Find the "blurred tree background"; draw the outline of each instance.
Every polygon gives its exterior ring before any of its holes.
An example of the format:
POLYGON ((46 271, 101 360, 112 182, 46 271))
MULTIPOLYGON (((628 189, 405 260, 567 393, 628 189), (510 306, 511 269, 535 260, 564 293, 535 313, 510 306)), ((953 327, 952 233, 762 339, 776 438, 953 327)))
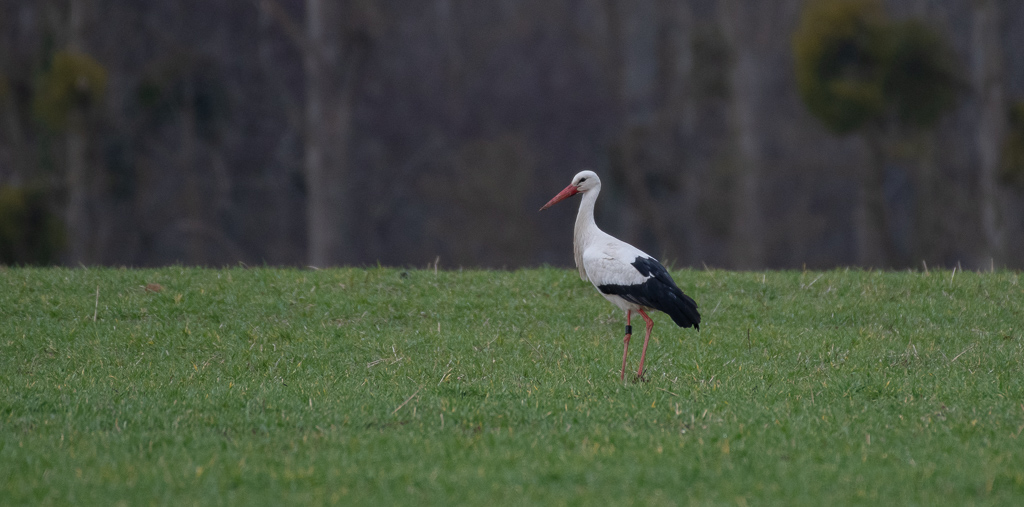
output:
POLYGON ((597 211, 600 226, 672 265, 756 269, 854 265, 894 268, 959 265, 970 269, 1024 266, 1024 52, 1024 3, 1013 0, 768 0, 522 0, 486 2, 467 0, 6 0, 0 3, 0 263, 149 266, 166 264, 391 265, 510 268, 543 264, 571 265, 572 203, 538 215, 536 210, 583 168, 598 170, 606 184, 597 211))

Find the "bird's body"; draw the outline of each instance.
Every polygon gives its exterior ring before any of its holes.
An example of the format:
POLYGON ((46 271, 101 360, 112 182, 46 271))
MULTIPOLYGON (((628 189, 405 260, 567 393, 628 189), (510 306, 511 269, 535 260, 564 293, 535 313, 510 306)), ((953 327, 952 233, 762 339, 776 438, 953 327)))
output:
POLYGON ((659 310, 669 315, 678 326, 699 328, 700 316, 695 302, 678 288, 665 268, 654 258, 635 247, 604 232, 596 224, 594 217, 594 206, 601 187, 600 178, 591 171, 582 171, 575 176, 572 183, 545 205, 542 210, 576 193, 583 194, 574 229, 574 257, 581 278, 592 283, 607 300, 625 312, 627 320, 622 375, 624 379, 625 364, 631 332, 630 320, 632 312, 639 312, 647 324, 647 328, 638 376, 643 376, 643 364, 653 322, 645 312, 649 310, 659 310))

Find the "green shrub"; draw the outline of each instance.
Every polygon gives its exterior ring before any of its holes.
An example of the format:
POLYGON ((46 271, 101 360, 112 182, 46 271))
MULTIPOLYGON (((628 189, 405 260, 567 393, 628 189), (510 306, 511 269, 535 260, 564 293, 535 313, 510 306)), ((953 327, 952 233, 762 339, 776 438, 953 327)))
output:
POLYGON ((106 70, 89 55, 72 51, 62 51, 55 54, 50 67, 42 76, 33 103, 34 114, 48 127, 58 130, 65 128, 70 113, 75 110, 87 110, 97 104, 102 98, 105 92, 107 77, 106 70))
POLYGON ((794 48, 797 83, 802 97, 813 114, 818 117, 833 131, 841 134, 856 130, 882 112, 884 105, 884 46, 885 16, 880 2, 875 0, 838 0, 811 2, 805 7, 798 29, 794 37, 794 48))
POLYGON ((880 0, 823 0, 809 2, 804 10, 799 27, 794 37, 794 53, 798 87, 807 107, 832 131, 843 134, 859 130, 869 122, 882 123, 893 117, 900 125, 919 128, 933 126, 953 105, 960 87, 953 50, 947 40, 937 31, 917 20, 894 22, 887 20, 880 0))
POLYGON ((21 188, 12 186, 0 187, 0 264, 11 265, 41 265, 52 264, 57 261, 65 241, 63 226, 60 220, 48 207, 45 193, 39 190, 21 188))

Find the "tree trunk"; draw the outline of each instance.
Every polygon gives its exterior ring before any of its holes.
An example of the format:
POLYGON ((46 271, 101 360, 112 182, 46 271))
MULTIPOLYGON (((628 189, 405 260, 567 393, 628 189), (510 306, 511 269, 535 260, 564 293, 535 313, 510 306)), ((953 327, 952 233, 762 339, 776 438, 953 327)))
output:
POLYGON ((304 54, 305 100, 304 161, 306 195, 307 261, 311 266, 325 267, 331 263, 339 235, 334 183, 325 159, 325 152, 328 135, 325 110, 328 91, 326 61, 324 0, 306 0, 306 45, 304 54))
POLYGON ((326 266, 344 263, 352 260, 352 235, 350 213, 350 194, 347 188, 350 184, 349 162, 354 103, 358 81, 365 58, 364 34, 352 35, 344 31, 340 4, 323 0, 306 0, 306 20, 304 50, 305 94, 304 159, 307 199, 306 205, 308 261, 312 266, 326 266))
MULTIPOLYGON (((265 205, 268 209, 266 213, 274 219, 265 225, 265 238, 260 239, 264 246, 265 257, 269 263, 285 263, 308 262, 308 242, 296 241, 296 223, 304 224, 306 220, 305 208, 298 217, 291 202, 289 192, 282 190, 292 183, 290 179, 293 173, 304 174, 304 159, 295 160, 288 150, 274 150, 274 160, 268 164, 274 169, 263 176, 267 188, 280 190, 267 192, 265 205)), ((282 139, 304 139, 302 133, 305 129, 303 110, 293 106, 297 101, 285 99, 287 86, 281 73, 274 48, 274 36, 272 31, 279 21, 268 3, 263 3, 259 13, 260 36, 258 49, 260 69, 280 98, 275 106, 282 109, 287 119, 282 139)))
MULTIPOLYGON (((750 33, 752 28, 745 22, 747 6, 737 0, 725 0, 719 3, 719 19, 723 33, 731 48, 734 61, 730 71, 730 87, 731 93, 729 111, 735 155, 733 164, 736 177, 732 203, 733 215, 731 250, 733 266, 740 269, 758 269, 764 266, 764 221, 759 199, 762 167, 761 142, 759 137, 757 111, 758 97, 764 77, 759 63, 762 59, 756 47, 761 41, 750 33)), ((757 19, 755 23, 770 23, 765 19, 757 19)))
MULTIPOLYGON (((180 146, 177 154, 179 170, 183 177, 180 196, 185 221, 189 223, 204 223, 202 203, 205 199, 201 186, 198 170, 199 165, 196 129, 195 92, 193 84, 190 79, 183 85, 184 104, 179 121, 180 146)), ((183 238, 185 249, 185 262, 191 265, 205 265, 207 260, 204 249, 205 245, 202 237, 196 234, 188 234, 183 238)))
POLYGON ((1006 111, 1005 80, 1003 72, 1003 55, 1000 39, 1002 32, 998 2, 994 0, 978 0, 973 3, 972 37, 971 46, 972 83, 978 98, 978 123, 975 139, 979 165, 978 178, 981 229, 984 237, 983 255, 994 265, 1005 265, 1005 233, 1000 218, 1001 201, 997 179, 1000 160, 1000 152, 1006 133, 1006 111))
MULTIPOLYGON (((302 112, 303 144, 303 166, 306 192, 305 209, 307 244, 307 262, 314 266, 327 266, 351 261, 353 252, 349 213, 349 158, 354 104, 358 84, 371 36, 371 27, 360 24, 371 18, 350 4, 325 0, 305 0, 305 27, 296 24, 276 0, 261 0, 259 4, 263 12, 276 19, 302 53, 304 78, 304 107, 302 112), (360 21, 350 23, 346 16, 364 15, 360 21)), ((372 10, 372 3, 361 6, 372 10)))
POLYGON ((676 251, 684 264, 699 266, 704 256, 696 218, 701 196, 700 192, 699 167, 703 162, 692 156, 692 144, 696 137, 697 122, 696 103, 692 87, 693 59, 692 37, 694 24, 690 2, 678 2, 674 0, 658 0, 658 16, 663 24, 659 44, 660 57, 659 92, 661 106, 659 128, 667 130, 669 160, 677 172, 677 181, 681 190, 681 203, 673 207, 681 212, 672 225, 679 233, 680 239, 674 242, 676 251))
MULTIPOLYGON (((88 186, 87 175, 87 134, 85 112, 73 105, 68 117, 68 125, 65 133, 66 165, 65 181, 67 190, 67 203, 65 211, 65 221, 68 241, 67 262, 73 265, 89 263, 88 246, 90 235, 90 229, 87 217, 88 186)), ((68 48, 74 51, 84 52, 84 35, 87 0, 71 1, 68 8, 68 48)))
POLYGON ((932 131, 919 132, 915 143, 918 150, 915 179, 915 194, 913 242, 910 249, 911 259, 901 258, 891 260, 899 263, 900 267, 917 264, 924 260, 933 265, 937 265, 941 259, 937 257, 940 252, 939 239, 942 233, 939 219, 942 211, 936 204, 941 197, 938 195, 935 136, 932 131))
POLYGON ((660 218, 646 180, 646 169, 644 165, 644 150, 649 148, 651 141, 648 130, 638 127, 622 135, 618 147, 618 162, 613 161, 613 167, 618 167, 621 171, 623 180, 627 189, 627 194, 630 198, 631 207, 639 212, 640 219, 647 229, 653 234, 656 244, 657 257, 663 257, 663 252, 669 245, 671 236, 669 232, 665 221, 660 218))
POLYGON ((68 128, 65 135, 66 151, 66 171, 67 203, 65 213, 68 243, 67 260, 70 265, 87 264, 90 260, 88 256, 89 228, 87 217, 87 145, 84 122, 84 114, 78 110, 70 112, 68 128))
POLYGON ((884 193, 885 159, 884 135, 880 127, 865 133, 865 139, 869 153, 869 163, 862 168, 860 195, 856 219, 858 240, 858 263, 863 267, 886 268, 891 266, 894 251, 884 193))

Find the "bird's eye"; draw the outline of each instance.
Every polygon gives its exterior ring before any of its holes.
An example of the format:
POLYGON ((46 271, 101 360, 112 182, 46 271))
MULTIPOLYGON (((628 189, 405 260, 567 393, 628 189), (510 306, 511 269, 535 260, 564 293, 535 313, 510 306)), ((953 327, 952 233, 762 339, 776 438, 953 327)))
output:
POLYGON ((586 180, 585 176, 584 178, 581 178, 578 183, 581 184, 586 181, 586 180))

